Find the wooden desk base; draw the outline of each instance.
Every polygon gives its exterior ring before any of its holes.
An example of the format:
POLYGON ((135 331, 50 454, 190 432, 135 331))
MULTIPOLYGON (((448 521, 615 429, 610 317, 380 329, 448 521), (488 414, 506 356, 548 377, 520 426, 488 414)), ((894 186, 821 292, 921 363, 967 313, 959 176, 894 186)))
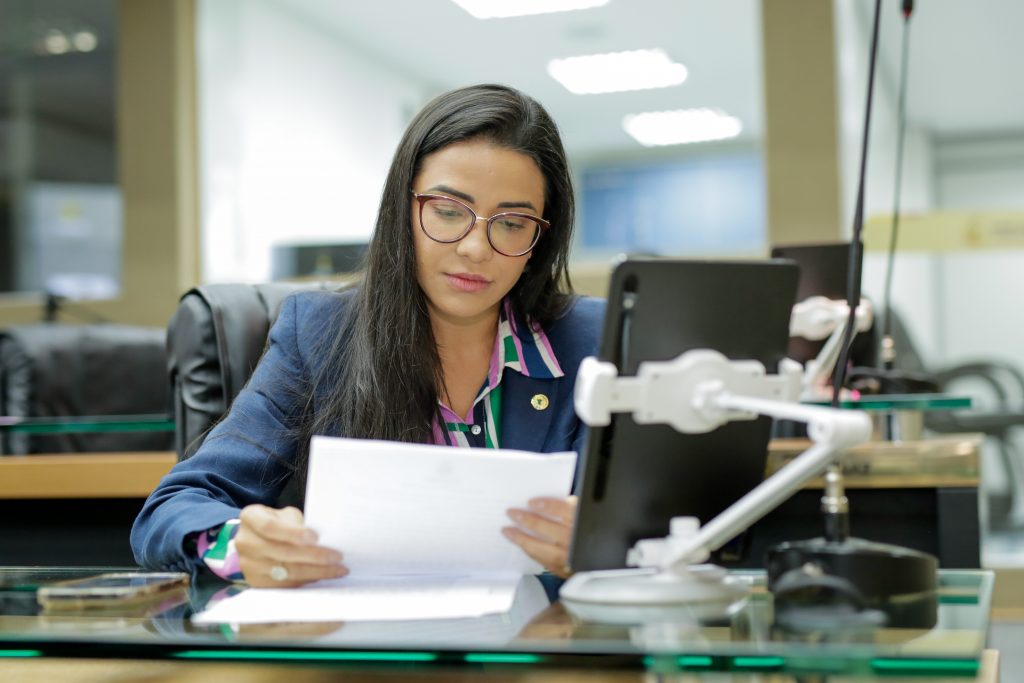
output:
POLYGON ((0 457, 0 500, 26 499, 89 498, 146 498, 177 460, 174 452, 140 452, 136 453, 85 453, 81 454, 10 456, 0 457))
POLYGON ((6 564, 42 565, 131 566, 135 564, 129 545, 129 530, 144 501, 177 460, 174 452, 140 452, 136 453, 96 453, 0 457, 0 543, 6 564))

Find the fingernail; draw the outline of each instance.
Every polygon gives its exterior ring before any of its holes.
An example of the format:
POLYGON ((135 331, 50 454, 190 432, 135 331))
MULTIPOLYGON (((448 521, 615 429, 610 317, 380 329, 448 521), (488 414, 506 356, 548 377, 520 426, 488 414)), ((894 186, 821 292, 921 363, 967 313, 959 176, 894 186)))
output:
POLYGON ((535 499, 528 502, 528 508, 532 510, 540 512, 545 510, 547 507, 546 501, 535 499))
POLYGON ((517 522, 521 522, 524 517, 523 513, 521 511, 513 509, 508 511, 507 514, 508 517, 517 522))
POLYGON ((501 530, 502 535, 508 538, 513 538, 514 534, 514 530, 509 527, 503 527, 501 530))
POLYGON ((342 566, 337 566, 334 573, 335 578, 339 578, 348 575, 349 571, 346 567, 342 566))
POLYGON ((310 529, 306 529, 302 535, 302 540, 308 543, 312 543, 316 541, 318 537, 315 531, 310 529))
POLYGON ((330 554, 330 559, 333 564, 339 564, 342 560, 343 555, 339 552, 335 551, 330 554))

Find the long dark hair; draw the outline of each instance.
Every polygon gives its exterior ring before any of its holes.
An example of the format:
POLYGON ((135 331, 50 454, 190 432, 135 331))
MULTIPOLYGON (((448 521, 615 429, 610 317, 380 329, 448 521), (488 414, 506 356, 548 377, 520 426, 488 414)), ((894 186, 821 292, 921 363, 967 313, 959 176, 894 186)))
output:
POLYGON ((533 251, 529 264, 509 294, 515 311, 544 325, 562 315, 570 300, 571 286, 567 268, 574 218, 574 196, 565 152, 555 123, 537 101, 514 89, 499 85, 477 85, 446 92, 428 103, 409 125, 394 155, 382 195, 375 230, 367 252, 365 273, 342 317, 333 326, 335 333, 324 341, 318 373, 312 378, 310 401, 300 423, 298 473, 304 477, 309 439, 314 434, 341 434, 351 437, 413 442, 430 442, 433 419, 438 416, 438 389, 444 380, 424 294, 418 283, 411 224, 410 190, 424 157, 449 145, 468 140, 483 139, 533 158, 545 178, 545 217, 551 224, 533 251))

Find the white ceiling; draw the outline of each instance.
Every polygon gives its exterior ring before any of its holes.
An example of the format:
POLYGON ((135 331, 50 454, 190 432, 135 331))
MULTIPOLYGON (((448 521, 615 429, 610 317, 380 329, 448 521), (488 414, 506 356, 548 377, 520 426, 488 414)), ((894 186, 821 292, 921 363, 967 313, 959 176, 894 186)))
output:
MULTIPOLYGON (((1024 132, 1024 0, 916 0, 909 28, 909 44, 907 110, 909 119, 941 136, 984 136, 1024 132)), ((898 1, 885 0, 881 31, 882 61, 888 84, 896 91, 903 24, 898 1)), ((865 20, 874 3, 864 2, 865 20)))
POLYGON ((701 107, 717 108, 738 117, 745 126, 740 139, 755 141, 761 134, 760 41, 759 0, 612 0, 605 6, 588 10, 507 19, 477 20, 449 0, 376 0, 370 1, 286 0, 287 4, 332 29, 342 38, 403 72, 440 90, 476 82, 499 82, 518 87, 542 102, 560 126, 567 148, 576 155, 639 149, 639 145, 622 130, 621 121, 626 114, 646 111, 701 107), (689 76, 681 86, 653 90, 586 96, 572 95, 546 73, 546 64, 553 58, 644 48, 661 48, 688 68, 689 76))
MULTIPOLYGON (((757 142, 762 126, 760 0, 612 0, 606 6, 589 10, 496 20, 476 20, 449 0, 280 0, 358 48, 436 91, 474 82, 502 82, 521 88, 544 103, 561 127, 567 146, 575 156, 633 153, 640 147, 620 127, 623 115, 643 111, 698 107, 718 108, 741 119, 744 129, 740 141, 757 142), (547 74, 546 63, 555 57, 654 47, 662 48, 689 69, 689 78, 679 87, 601 95, 573 96, 547 74)), ((911 53, 908 110, 911 120, 943 135, 974 135, 992 132, 1024 132, 1024 49, 1020 46, 1024 20, 1024 0, 918 0, 911 28, 911 53)), ((881 84, 896 92, 901 27, 898 0, 883 0, 881 84)), ((836 0, 860 3, 863 22, 868 22, 874 3, 869 0, 836 0)))

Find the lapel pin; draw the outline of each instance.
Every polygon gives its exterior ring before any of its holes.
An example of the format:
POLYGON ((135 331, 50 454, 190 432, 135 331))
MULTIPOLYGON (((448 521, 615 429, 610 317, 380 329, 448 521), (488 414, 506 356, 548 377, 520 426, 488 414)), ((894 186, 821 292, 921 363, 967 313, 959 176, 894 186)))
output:
POLYGON ((544 394, 537 394, 532 397, 530 402, 532 406, 535 410, 542 411, 546 409, 549 405, 549 401, 548 397, 544 394))

